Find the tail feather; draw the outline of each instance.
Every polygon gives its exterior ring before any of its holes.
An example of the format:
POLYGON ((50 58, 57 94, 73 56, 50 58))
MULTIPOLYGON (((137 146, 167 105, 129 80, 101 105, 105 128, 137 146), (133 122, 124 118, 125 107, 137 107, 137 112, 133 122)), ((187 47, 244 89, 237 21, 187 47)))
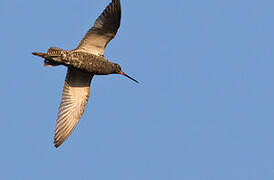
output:
POLYGON ((59 61, 60 63, 62 54, 64 51, 65 50, 58 48, 54 47, 50 47, 52 48, 49 48, 47 53, 35 52, 31 53, 34 55, 39 56, 45 59, 44 62, 44 66, 56 66, 62 64, 57 62, 59 61))
POLYGON ((43 58, 46 58, 47 54, 47 53, 33 52, 31 53, 34 55, 39 56, 43 58))
POLYGON ((63 49, 55 47, 51 47, 49 48, 47 53, 50 54, 57 55, 64 51, 63 49))

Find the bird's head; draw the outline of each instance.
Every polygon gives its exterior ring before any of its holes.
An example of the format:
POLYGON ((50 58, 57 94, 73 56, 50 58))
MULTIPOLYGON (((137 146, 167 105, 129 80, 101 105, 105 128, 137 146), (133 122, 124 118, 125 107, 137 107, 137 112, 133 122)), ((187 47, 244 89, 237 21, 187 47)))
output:
POLYGON ((138 81, 128 75, 122 71, 121 66, 119 64, 113 63, 114 69, 114 74, 120 74, 127 77, 128 78, 132 80, 137 83, 140 83, 138 81))

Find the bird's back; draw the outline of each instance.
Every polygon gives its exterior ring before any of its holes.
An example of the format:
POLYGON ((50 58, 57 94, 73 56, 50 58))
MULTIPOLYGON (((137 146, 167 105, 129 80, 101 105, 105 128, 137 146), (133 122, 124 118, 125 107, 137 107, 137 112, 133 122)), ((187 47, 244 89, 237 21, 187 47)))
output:
POLYGON ((54 47, 50 47, 52 48, 49 48, 47 53, 34 53, 32 54, 37 55, 42 57, 46 60, 44 62, 45 66, 49 66, 64 65, 68 67, 73 67, 77 69, 98 75, 103 75, 110 74, 114 72, 114 68, 113 63, 107 60, 104 56, 96 55, 89 53, 77 50, 68 51, 58 48, 54 47))

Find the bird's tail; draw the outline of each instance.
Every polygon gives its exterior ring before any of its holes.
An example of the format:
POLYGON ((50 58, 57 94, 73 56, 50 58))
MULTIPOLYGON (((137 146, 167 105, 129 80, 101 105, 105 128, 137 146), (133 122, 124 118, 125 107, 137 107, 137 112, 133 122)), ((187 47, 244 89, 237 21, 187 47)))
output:
POLYGON ((45 59, 44 62, 44 66, 50 67, 48 66, 56 66, 61 64, 57 62, 61 60, 61 55, 64 50, 59 48, 52 47, 50 48, 49 48, 47 53, 35 52, 31 53, 34 55, 39 56, 45 59))
POLYGON ((47 54, 47 53, 34 52, 31 54, 38 56, 43 57, 41 58, 46 58, 47 54))

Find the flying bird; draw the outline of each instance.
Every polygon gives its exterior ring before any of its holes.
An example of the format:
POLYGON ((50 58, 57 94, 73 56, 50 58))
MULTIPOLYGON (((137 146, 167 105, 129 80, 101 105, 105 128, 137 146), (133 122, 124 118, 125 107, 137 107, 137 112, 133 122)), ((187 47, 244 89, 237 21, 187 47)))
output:
POLYGON ((44 58, 44 66, 54 66, 63 65, 68 67, 63 90, 61 103, 59 107, 57 121, 54 138, 54 144, 57 149, 70 135, 79 121, 89 98, 90 88, 90 84, 93 77, 95 75, 120 74, 138 83, 137 81, 123 72, 119 64, 113 63, 104 57, 104 50, 107 45, 115 36, 120 26, 121 14, 121 9, 120 0, 112 0, 112 2, 106 7, 102 13, 96 20, 93 26, 86 34, 78 46, 73 50, 69 51, 54 47, 50 47, 46 53, 34 52, 31 54, 44 58))

